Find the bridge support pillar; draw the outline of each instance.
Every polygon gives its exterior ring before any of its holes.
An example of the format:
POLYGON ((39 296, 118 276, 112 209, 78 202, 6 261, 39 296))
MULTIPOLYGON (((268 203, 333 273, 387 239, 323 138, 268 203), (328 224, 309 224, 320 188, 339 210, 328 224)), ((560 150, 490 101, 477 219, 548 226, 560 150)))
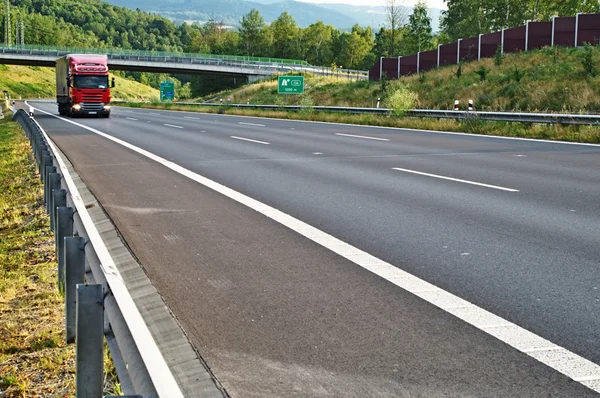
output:
POLYGON ((268 75, 247 75, 247 81, 248 83, 252 83, 265 79, 269 77, 268 75))

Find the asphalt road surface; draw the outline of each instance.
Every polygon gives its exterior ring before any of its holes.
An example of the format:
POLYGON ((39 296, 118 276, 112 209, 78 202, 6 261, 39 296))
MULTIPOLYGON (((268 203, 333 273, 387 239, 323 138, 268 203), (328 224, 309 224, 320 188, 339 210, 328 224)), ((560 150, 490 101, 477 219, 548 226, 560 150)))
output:
MULTIPOLYGON (((410 292, 277 222, 134 151, 82 127, 38 111, 35 118, 66 155, 104 207, 191 340, 226 391, 233 397, 334 396, 362 397, 507 396, 571 397, 598 396, 594 391, 534 359, 571 352, 598 365, 600 359, 600 147, 404 130, 201 114, 114 108, 110 119, 68 119, 117 138, 276 209, 383 261, 500 317, 506 324, 472 325, 410 292), (533 348, 529 356, 487 333, 513 323, 555 344, 551 350, 533 348)), ((600 375, 593 371, 582 381, 599 391, 600 375)), ((57 115, 56 104, 32 103, 36 108, 57 115)))

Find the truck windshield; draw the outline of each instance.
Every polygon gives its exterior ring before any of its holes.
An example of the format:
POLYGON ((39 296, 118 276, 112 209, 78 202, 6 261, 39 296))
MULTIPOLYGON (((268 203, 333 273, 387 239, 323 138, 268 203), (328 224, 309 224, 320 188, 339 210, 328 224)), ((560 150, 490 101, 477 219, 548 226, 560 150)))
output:
POLYGON ((88 88, 103 89, 108 88, 108 76, 104 75, 76 75, 74 78, 74 84, 73 84, 75 88, 88 88))

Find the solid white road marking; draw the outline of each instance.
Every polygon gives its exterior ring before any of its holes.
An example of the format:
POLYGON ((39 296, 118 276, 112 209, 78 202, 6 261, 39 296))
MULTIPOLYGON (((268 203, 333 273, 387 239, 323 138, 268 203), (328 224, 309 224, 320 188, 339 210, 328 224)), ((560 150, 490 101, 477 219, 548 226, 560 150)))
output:
POLYGON ((407 169, 399 168, 393 168, 393 170, 401 171, 403 172, 426 176, 441 179, 468 184, 494 189, 510 192, 519 192, 519 190, 481 183, 465 180, 448 177, 416 171, 407 169))
POLYGON ((596 383, 600 376, 600 366, 566 349, 553 351, 537 349, 559 346, 517 325, 507 321, 461 298, 392 265, 336 238, 310 225, 276 209, 154 154, 108 134, 76 122, 40 110, 41 112, 99 135, 140 154, 249 208, 254 210, 283 225, 403 289, 414 294, 422 299, 459 318, 531 357, 595 391, 600 393, 600 383, 596 383), (510 326, 484 329, 480 327, 490 323, 489 320, 502 321, 493 323, 510 326))
POLYGON ((359 135, 355 135, 339 133, 337 133, 334 135, 349 137, 367 139, 371 140, 386 141, 390 141, 389 139, 374 137, 365 136, 359 135))
POLYGON ((249 123, 243 122, 239 122, 237 123, 241 125, 256 126, 261 127, 265 127, 265 125, 263 124, 249 123))
POLYGON ((168 124, 164 124, 164 126, 166 126, 176 128, 182 129, 185 127, 174 125, 168 124))
POLYGON ((266 145, 270 145, 271 144, 267 142, 250 139, 236 136, 231 136, 231 138, 239 140, 247 141, 260 144, 266 145))
POLYGON ((189 119, 200 120, 200 118, 198 117, 190 117, 184 116, 184 119, 189 119))
POLYGON ((139 119, 128 117, 125 118, 129 120, 137 121, 139 119))

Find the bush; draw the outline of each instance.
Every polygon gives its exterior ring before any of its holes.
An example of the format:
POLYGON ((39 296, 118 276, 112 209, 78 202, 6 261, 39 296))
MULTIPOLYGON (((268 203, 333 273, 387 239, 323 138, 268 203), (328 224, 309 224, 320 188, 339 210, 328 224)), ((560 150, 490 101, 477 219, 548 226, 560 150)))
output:
POLYGON ((311 96, 307 95, 303 95, 301 98, 300 102, 301 110, 302 113, 310 113, 314 112, 314 102, 311 96))
POLYGON ((457 79, 460 79, 462 75, 462 62, 460 62, 457 69, 454 73, 457 79))
POLYGON ((491 70, 482 65, 480 68, 475 71, 476 74, 480 76, 481 81, 485 81, 487 80, 487 76, 490 71, 491 70))
POLYGON ((418 97, 416 93, 410 90, 406 85, 400 85, 395 87, 386 102, 388 103, 388 107, 392 109, 393 114, 397 116, 402 116, 407 110, 414 109, 418 101, 418 97))
POLYGON ((520 70, 515 66, 515 68, 513 74, 513 78, 518 84, 521 81, 525 74, 526 73, 520 70))
POLYGON ((494 57, 494 63, 496 66, 500 66, 502 63, 504 59, 504 56, 501 45, 499 45, 496 50, 494 57))
POLYGON ((593 47, 588 43, 586 43, 580 57, 581 57, 581 61, 587 76, 588 75, 592 77, 596 77, 598 73, 593 59, 593 47))

